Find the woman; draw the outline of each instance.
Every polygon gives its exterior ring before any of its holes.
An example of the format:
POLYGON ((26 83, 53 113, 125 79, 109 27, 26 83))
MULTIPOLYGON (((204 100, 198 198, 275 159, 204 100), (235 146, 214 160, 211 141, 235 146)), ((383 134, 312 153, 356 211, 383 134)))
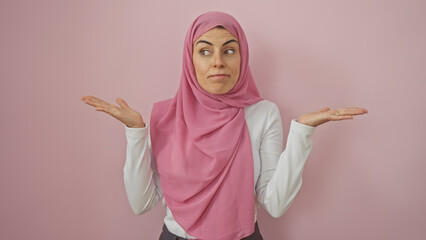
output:
POLYGON ((131 207, 138 215, 152 209, 160 199, 167 208, 167 214, 160 239, 262 239, 256 222, 257 208, 261 205, 274 217, 280 217, 292 202, 301 185, 301 176, 304 164, 312 147, 310 138, 317 126, 329 121, 351 119, 356 115, 367 113, 367 109, 357 108, 344 108, 333 110, 326 108, 314 113, 304 114, 297 120, 292 121, 285 151, 282 152, 283 135, 279 110, 275 104, 260 97, 248 66, 248 44, 243 30, 239 24, 231 15, 220 12, 209 12, 199 16, 191 25, 185 38, 183 68, 180 86, 175 97, 155 104, 151 114, 150 128, 146 126, 140 114, 129 107, 123 99, 116 100, 120 107, 115 106, 92 96, 81 97, 83 101, 101 111, 108 113, 125 124, 128 143, 124 175, 126 191, 131 207))

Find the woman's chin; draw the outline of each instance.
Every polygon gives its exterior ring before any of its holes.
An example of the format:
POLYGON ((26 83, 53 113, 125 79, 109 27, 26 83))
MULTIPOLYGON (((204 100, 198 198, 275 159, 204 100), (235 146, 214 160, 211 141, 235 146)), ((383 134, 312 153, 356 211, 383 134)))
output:
POLYGON ((231 89, 229 89, 224 86, 214 86, 206 89, 203 89, 212 94, 218 94, 216 95, 225 94, 231 89))
POLYGON ((212 83, 211 82, 206 86, 202 86, 203 89, 208 92, 212 94, 225 94, 229 92, 235 85, 236 84, 231 84, 231 82, 227 81, 216 81, 212 83))

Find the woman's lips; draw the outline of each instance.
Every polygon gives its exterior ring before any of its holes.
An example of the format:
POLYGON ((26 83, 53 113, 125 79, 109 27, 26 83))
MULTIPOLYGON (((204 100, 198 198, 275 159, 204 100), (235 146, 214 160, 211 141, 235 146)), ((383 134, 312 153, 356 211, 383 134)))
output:
POLYGON ((223 80, 227 78, 228 76, 229 78, 229 75, 223 74, 219 74, 217 75, 213 75, 209 76, 210 79, 215 80, 223 80))

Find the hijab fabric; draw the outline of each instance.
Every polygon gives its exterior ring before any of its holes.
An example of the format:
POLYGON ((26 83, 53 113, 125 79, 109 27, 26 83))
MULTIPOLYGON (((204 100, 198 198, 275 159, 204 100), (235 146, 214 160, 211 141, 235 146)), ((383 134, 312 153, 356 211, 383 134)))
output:
POLYGON ((235 18, 226 13, 214 11, 205 13, 196 18, 187 32, 184 44, 183 61, 183 69, 180 86, 174 98, 155 103, 151 115, 151 140, 160 180, 163 196, 177 223, 190 235, 200 239, 211 240, 222 239, 228 240, 240 239, 249 235, 254 232, 254 179, 252 150, 249 133, 245 119, 244 108, 261 100, 249 68, 248 44, 243 30, 235 18), (200 36, 218 25, 225 27, 239 42, 241 61, 239 77, 235 86, 228 93, 219 95, 209 93, 198 84, 192 60, 193 44, 200 36))

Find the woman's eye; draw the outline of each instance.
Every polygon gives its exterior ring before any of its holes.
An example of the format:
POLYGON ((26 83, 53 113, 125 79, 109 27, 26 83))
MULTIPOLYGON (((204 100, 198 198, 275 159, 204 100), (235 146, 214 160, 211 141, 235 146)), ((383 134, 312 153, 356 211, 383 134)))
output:
POLYGON ((234 50, 232 49, 228 49, 224 52, 227 54, 233 54, 234 52, 234 50))
POLYGON ((209 55, 209 51, 207 50, 202 50, 200 51, 201 55, 205 56, 209 55))

